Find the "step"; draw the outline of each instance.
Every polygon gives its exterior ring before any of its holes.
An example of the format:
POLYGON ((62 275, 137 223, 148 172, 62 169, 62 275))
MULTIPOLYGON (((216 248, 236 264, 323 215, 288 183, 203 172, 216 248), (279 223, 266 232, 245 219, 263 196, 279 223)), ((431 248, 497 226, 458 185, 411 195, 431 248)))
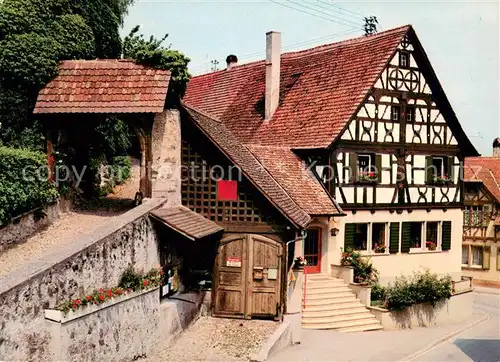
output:
POLYGON ((310 280, 318 281, 316 280, 342 280, 340 279, 331 277, 330 275, 326 274, 308 274, 304 277, 309 281, 310 280))
POLYGON ((359 300, 354 300, 350 299, 350 300, 342 302, 336 301, 336 303, 326 303, 322 305, 311 306, 307 305, 305 309, 303 309, 303 314, 306 310, 309 312, 314 312, 343 310, 355 308, 364 307, 359 300))
POLYGON ((307 288, 306 291, 306 295, 327 294, 343 292, 352 292, 351 289, 343 285, 339 285, 341 286, 331 286, 320 288, 307 288))
POLYGON ((359 313, 366 313, 364 312, 370 313, 365 307, 358 304, 357 306, 350 308, 337 309, 333 309, 325 308, 321 310, 313 310, 307 309, 302 312, 302 318, 325 318, 337 316, 354 314, 359 313))
POLYGON ((367 320, 368 319, 372 320, 374 317, 370 312, 366 311, 344 315, 340 315, 327 317, 302 317, 302 325, 317 324, 331 324, 340 322, 351 321, 367 320))
MULTIPOLYGON (((357 320, 326 323, 314 323, 303 325, 301 327, 308 329, 334 329, 340 331, 351 331, 351 328, 361 327, 365 327, 369 326, 371 328, 378 324, 381 328, 381 326, 377 319, 374 316, 373 318, 357 320)), ((365 329, 359 329, 362 330, 367 330, 365 329)))
POLYGON ((306 290, 316 289, 329 288, 348 287, 347 285, 342 282, 331 281, 327 281, 315 282, 308 281, 305 285, 306 286, 306 290))
POLYGON ((355 332, 360 332, 371 331, 382 330, 383 328, 381 324, 379 323, 375 323, 371 324, 362 326, 350 327, 341 328, 336 331, 346 333, 355 332))
POLYGON ((355 297, 355 294, 350 291, 331 292, 331 291, 327 293, 317 294, 312 294, 306 293, 305 300, 310 300, 331 299, 334 303, 335 299, 348 297, 355 297))
POLYGON ((354 302, 361 303, 356 299, 354 295, 348 297, 335 298, 331 299, 332 298, 322 299, 313 299, 313 300, 306 298, 305 303, 306 307, 317 306, 333 305, 341 303, 350 302, 354 302))

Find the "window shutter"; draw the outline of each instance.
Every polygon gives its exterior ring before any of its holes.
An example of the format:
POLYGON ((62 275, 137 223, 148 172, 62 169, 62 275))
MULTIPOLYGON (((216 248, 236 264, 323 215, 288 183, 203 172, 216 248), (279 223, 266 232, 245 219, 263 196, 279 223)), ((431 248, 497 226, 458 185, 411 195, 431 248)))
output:
POLYGON ((348 248, 354 249, 354 244, 355 228, 355 224, 345 224, 345 228, 344 247, 344 251, 348 248))
POLYGON ((402 225, 402 233, 401 252, 404 253, 409 253, 410 249, 411 241, 411 234, 410 229, 411 231, 411 226, 410 222, 403 222, 402 225))
POLYGON ((382 173, 382 156, 380 155, 376 155, 375 158, 375 162, 377 177, 377 183, 381 183, 382 173))
POLYGON ((357 163, 357 154, 355 153, 349 153, 349 157, 350 177, 350 182, 355 182, 357 179, 358 170, 357 163))
POLYGON ((490 268, 490 263, 491 247, 489 246, 485 246, 483 249, 483 266, 482 264, 483 269, 485 269, 489 270, 490 268))
POLYGON ((399 252, 399 238, 400 224, 398 223, 391 223, 390 226, 390 235, 389 246, 389 250, 391 254, 395 254, 399 252))
POLYGON ((500 248, 498 245, 497 247, 497 251, 496 266, 497 270, 500 271, 500 248))
POLYGON ((455 157, 448 157, 447 162, 447 173, 449 177, 449 178, 454 184, 454 161, 455 157))
POLYGON ((432 156, 426 156, 426 182, 429 183, 433 183, 434 179, 434 174, 432 164, 432 156))
POLYGON ((451 249, 451 221, 443 221, 442 226, 442 249, 443 251, 447 251, 451 249))

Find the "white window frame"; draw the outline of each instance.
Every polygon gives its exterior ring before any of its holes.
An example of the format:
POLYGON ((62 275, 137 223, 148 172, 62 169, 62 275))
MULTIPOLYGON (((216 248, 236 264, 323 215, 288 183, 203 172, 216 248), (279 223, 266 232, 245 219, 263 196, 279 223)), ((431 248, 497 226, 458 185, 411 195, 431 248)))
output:
POLYGON ((470 248, 469 253, 469 261, 470 265, 468 265, 472 268, 476 268, 481 269, 483 268, 484 260, 483 261, 484 255, 484 247, 479 245, 469 245, 470 248), (480 249, 481 263, 479 264, 474 264, 474 254, 473 252, 474 248, 480 249))
POLYGON ((367 172, 371 172, 373 166, 376 166, 372 164, 373 154, 367 153, 361 153, 359 154, 358 155, 358 175, 360 175, 363 171, 363 173, 367 172), (361 168, 360 163, 361 165, 360 158, 364 158, 366 157, 369 159, 367 168, 363 169, 361 168))
POLYGON ((401 115, 401 107, 399 106, 391 106, 391 121, 400 121, 401 115), (397 113, 395 113, 395 111, 397 108, 397 113), (396 118, 396 120, 394 116, 398 116, 396 118))
POLYGON ((384 238, 383 242, 386 249, 384 254, 380 253, 376 253, 376 255, 383 255, 389 253, 389 223, 381 221, 375 221, 373 222, 364 222, 366 223, 361 222, 353 223, 358 225, 363 224, 367 224, 367 236, 366 234, 367 245, 366 249, 359 250, 353 249, 356 251, 364 253, 371 253, 375 254, 373 251, 374 242, 373 241, 373 224, 380 224, 384 225, 385 232, 384 233, 384 238))
POLYGON ((439 174, 439 170, 436 170, 437 172, 438 173, 433 176, 438 177, 444 177, 446 174, 445 165, 445 161, 444 157, 437 156, 433 156, 432 159, 433 167, 434 165, 434 160, 441 160, 441 171, 439 174))
POLYGON ((420 247, 411 247, 410 250, 419 251, 432 251, 428 249, 426 244, 427 240, 427 223, 437 223, 437 232, 436 249, 432 252, 442 252, 442 221, 427 220, 429 221, 410 221, 413 223, 422 223, 421 234, 421 243, 420 247))
POLYGON ((463 248, 466 248, 468 252, 467 262, 466 264, 462 263, 462 267, 469 267, 471 264, 471 245, 469 244, 463 244, 462 247, 462 257, 463 255, 463 248))
POLYGON ((400 62, 399 66, 403 68, 409 68, 409 53, 405 52, 401 52, 400 57, 400 62), (403 61, 404 59, 404 63, 403 61))

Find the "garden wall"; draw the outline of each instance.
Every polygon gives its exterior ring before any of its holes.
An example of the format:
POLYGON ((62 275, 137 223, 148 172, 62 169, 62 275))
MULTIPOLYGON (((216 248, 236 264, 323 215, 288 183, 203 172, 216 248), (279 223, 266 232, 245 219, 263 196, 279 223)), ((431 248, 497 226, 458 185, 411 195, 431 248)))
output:
POLYGON ((130 266, 147 271, 159 264, 158 239, 148 215, 150 211, 162 205, 166 200, 147 200, 144 204, 118 217, 112 219, 107 225, 55 252, 43 260, 36 262, 22 265, 0 280, 0 360, 16 360, 45 361, 52 360, 50 354, 50 346, 52 342, 52 335, 44 318, 44 309, 50 309, 69 299, 88 293, 99 287, 107 288, 116 286, 122 273, 130 266))
POLYGON ((0 253, 9 248, 24 242, 32 236, 50 225, 58 219, 62 213, 67 212, 70 207, 69 201, 61 200, 53 204, 38 208, 28 213, 19 216, 15 218, 7 225, 0 226, 0 253))
POLYGON ((56 316, 55 321, 46 319, 46 324, 51 333, 50 355, 53 360, 64 361, 96 361, 105 360, 128 361, 150 357, 158 347, 167 345, 172 343, 174 338, 197 316, 205 293, 195 293, 181 294, 177 300, 168 300, 160 303, 159 289, 155 288, 148 291, 143 291, 124 296, 117 300, 109 301, 102 305, 85 307, 75 312, 69 312, 66 316, 60 311, 47 311, 46 315, 56 316))
POLYGON ((428 304, 419 304, 408 307, 401 311, 389 311, 385 309, 376 307, 368 307, 371 311, 380 322, 385 330, 395 330, 412 328, 417 327, 427 327, 438 326, 463 322, 469 318, 472 313, 473 295, 472 290, 455 294, 449 299, 441 302, 434 307, 428 304))

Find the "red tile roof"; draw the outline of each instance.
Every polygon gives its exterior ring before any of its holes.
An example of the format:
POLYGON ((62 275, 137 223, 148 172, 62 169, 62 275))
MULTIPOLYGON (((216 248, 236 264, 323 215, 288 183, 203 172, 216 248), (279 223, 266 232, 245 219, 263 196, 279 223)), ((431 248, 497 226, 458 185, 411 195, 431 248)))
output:
POLYGON ((162 208, 151 212, 150 214, 161 222, 167 225, 167 226, 193 240, 197 240, 216 233, 223 231, 224 229, 214 222, 205 218, 201 215, 192 211, 185 207, 180 205, 167 208, 162 208))
POLYGON ((487 189, 500 204, 500 158, 486 157, 469 157, 465 158, 464 173, 464 182, 476 182, 481 181, 487 189))
POLYGON ((38 114, 57 113, 159 113, 163 111, 170 78, 170 72, 165 70, 151 69, 138 64, 130 60, 75 60, 77 61, 61 61, 59 75, 50 82, 40 91, 34 112, 38 114))
POLYGON ((259 161, 279 184, 283 187, 296 203, 306 212, 311 215, 338 215, 343 213, 340 207, 329 195, 327 191, 321 185, 314 174, 307 170, 305 163, 289 148, 270 146, 246 145, 259 161))
POLYGON ((183 101, 221 120, 243 143, 285 146, 295 148, 323 148, 329 146, 341 132, 395 52, 398 45, 411 26, 404 26, 374 35, 321 46, 303 51, 281 54, 281 104, 270 121, 263 123, 265 83, 265 60, 191 78, 183 101))
MULTIPOLYGON (((242 144, 222 122, 188 105, 184 105, 184 109, 199 128, 236 166, 240 167, 243 173, 263 194, 267 199, 293 223, 301 227, 306 227, 312 219, 308 211, 310 211, 310 204, 305 204, 302 198, 294 199, 295 193, 287 189, 288 183, 280 184, 275 177, 280 178, 280 176, 272 174, 264 167, 246 146, 242 144)), ((333 215, 338 215, 341 211, 338 210, 334 202, 330 199, 331 207, 326 214, 333 215)), ((308 181, 306 189, 314 188, 308 181)), ((300 185, 294 185, 296 191, 300 185)), ((324 202, 324 197, 318 196, 324 202)), ((324 209, 320 209, 320 211, 328 211, 324 209)))

